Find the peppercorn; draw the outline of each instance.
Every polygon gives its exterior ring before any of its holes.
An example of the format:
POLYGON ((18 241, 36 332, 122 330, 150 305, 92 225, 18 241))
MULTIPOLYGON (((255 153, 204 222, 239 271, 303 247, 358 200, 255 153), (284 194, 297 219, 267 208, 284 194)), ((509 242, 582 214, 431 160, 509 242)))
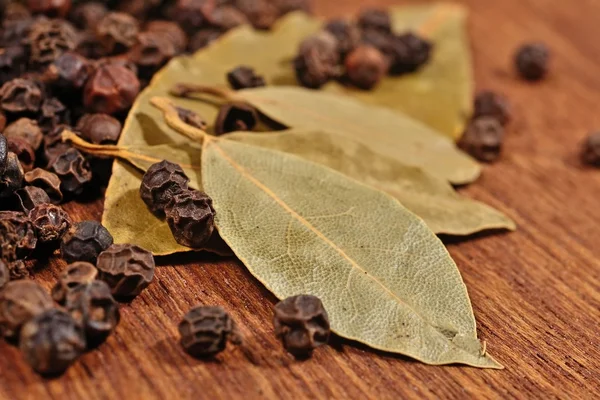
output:
POLYGON ((76 49, 78 42, 77 31, 71 24, 64 20, 52 19, 38 19, 32 26, 27 39, 30 49, 30 60, 33 64, 42 65, 46 65, 54 61, 64 52, 76 49))
POLYGON ((92 174, 89 163, 85 157, 75 148, 69 148, 68 150, 60 154, 53 159, 49 166, 51 171, 57 175, 61 181, 61 188, 63 192, 78 194, 82 193, 86 184, 90 182, 92 178, 92 174))
POLYGON ((549 67, 550 53, 548 47, 542 43, 533 43, 531 44, 525 44, 517 50, 515 57, 515 65, 518 72, 522 78, 531 81, 539 81, 547 75, 549 67))
POLYGON ((24 139, 34 151, 37 151, 42 143, 43 137, 42 131, 36 121, 28 118, 21 118, 5 127, 4 134, 7 139, 16 138, 24 139))
POLYGON ((217 29, 203 29, 194 34, 189 41, 187 48, 189 52, 193 53, 199 50, 204 48, 219 38, 224 33, 217 29))
POLYGON ((381 33, 390 34, 392 33, 392 22, 390 14, 387 10, 377 9, 365 9, 358 15, 357 19, 357 23, 359 27, 363 30, 373 30, 381 32, 381 33))
POLYGON ((203 28, 207 23, 207 16, 211 13, 215 6, 215 0, 177 0, 172 9, 170 17, 183 28, 186 32, 191 33, 203 28))
POLYGON ((581 158, 583 163, 596 167, 600 167, 600 132, 593 132, 586 138, 584 142, 582 147, 581 158))
POLYGON ((504 96, 491 91, 482 91, 475 97, 474 106, 474 111, 473 118, 486 117, 491 117, 496 119, 501 125, 505 126, 510 121, 510 105, 504 96))
POLYGON ((26 140, 18 137, 14 137, 12 138, 7 138, 7 142, 9 151, 17 155, 22 167, 24 172, 30 171, 32 169, 35 162, 35 151, 26 140))
POLYGON ((23 324, 45 311, 55 307, 52 299, 45 289, 35 282, 28 280, 10 281, 0 293, 0 331, 5 338, 13 338, 17 337, 23 324))
POLYGON ((235 322, 223 308, 216 306, 198 306, 193 308, 185 314, 178 327, 181 339, 180 340, 181 345, 186 352, 194 357, 200 358, 211 357, 225 350, 227 343, 237 344, 241 344, 241 337, 237 329, 235 322))
POLYGON ((7 154, 4 170, 0 175, 0 199, 3 198, 10 197, 15 191, 21 187, 23 179, 24 172, 16 154, 9 151, 7 154))
POLYGON ((338 50, 341 59, 345 59, 346 55, 356 48, 359 44, 361 39, 361 33, 357 26, 352 22, 342 19, 330 20, 324 27, 324 30, 330 33, 336 37, 338 46, 338 50))
POLYGON ((78 45, 76 49, 76 53, 90 60, 97 60, 109 56, 105 49, 96 36, 95 31, 86 30, 84 31, 80 31, 79 36, 79 41, 78 45))
POLYGON ((4 288, 10 281, 10 272, 8 268, 6 263, 1 259, 0 260, 0 293, 4 288))
POLYGON ((307 38, 300 44, 299 53, 295 59, 294 64, 297 80, 304 86, 309 88, 318 89, 334 77, 337 76, 338 66, 340 62, 340 55, 338 51, 338 41, 331 33, 323 31, 307 38))
POLYGON ((202 130, 206 129, 207 125, 206 121, 197 113, 187 109, 180 107, 176 107, 178 115, 181 120, 187 124, 202 130))
POLYGON ((126 244, 113 244, 99 255, 96 265, 99 272, 98 278, 106 282, 110 287, 114 296, 121 298, 130 298, 138 295, 153 281, 155 266, 155 262, 152 253, 137 246, 126 244))
POLYGON ((4 23, 12 21, 27 19, 31 18, 31 14, 26 6, 18 2, 3 2, 4 9, 3 10, 3 21, 4 23))
POLYGON ((119 307, 111 293, 111 289, 106 282, 98 280, 93 280, 86 284, 77 285, 66 293, 65 303, 65 307, 76 322, 80 325, 84 327, 86 338, 89 343, 99 343, 106 339, 119 323, 120 319, 119 307))
POLYGON ((58 309, 49 309, 38 315, 23 325, 20 335, 19 348, 28 364, 39 374, 51 376, 63 373, 85 350, 86 344, 83 328, 65 311, 58 309))
POLYGON ((370 90, 378 84, 387 72, 388 64, 382 53, 376 48, 371 46, 361 45, 351 52, 347 57, 345 61, 346 74, 350 82, 357 87, 364 90, 370 90))
POLYGON ((167 222, 175 239, 180 244, 192 248, 201 248, 210 238, 214 229, 214 219, 215 211, 212 206, 212 200, 209 196, 202 192, 197 190, 188 190, 172 197, 165 209, 166 217, 167 222))
POLYGON ((38 112, 42 103, 43 97, 41 89, 33 80, 17 78, 4 83, 0 89, 0 105, 4 111, 12 113, 20 113, 29 112, 34 113, 38 112))
POLYGON ((99 254, 113 244, 113 238, 106 228, 96 221, 83 221, 78 223, 73 224, 67 233, 63 237, 61 243, 61 253, 66 262, 71 263, 78 261, 86 261, 94 264, 99 254))
POLYGON ((237 8, 231 5, 223 5, 214 9, 213 11, 206 15, 207 22, 216 28, 223 31, 227 31, 234 28, 249 23, 248 19, 244 13, 237 8))
POLYGON ((24 176, 25 182, 29 185, 38 187, 45 191, 49 198, 51 203, 58 204, 62 201, 63 196, 60 190, 60 180, 57 175, 49 171, 44 170, 40 168, 35 168, 34 170, 27 172, 24 176))
POLYGON ((143 176, 140 188, 140 196, 153 214, 160 216, 164 215, 164 211, 171 198, 188 190, 188 185, 189 179, 179 165, 164 160, 151 166, 143 176))
POLYGON ((124 66, 113 63, 109 63, 99 67, 87 82, 84 92, 84 104, 86 108, 94 112, 112 114, 128 110, 132 105, 140 89, 140 83, 134 72, 124 66))
POLYGON ((500 155, 502 148, 504 136, 504 130, 501 124, 495 118, 489 117, 482 117, 471 121, 465 132, 458 143, 459 147, 480 161, 489 162, 495 161, 500 155))
POLYGON ((265 79, 261 76, 256 74, 255 70, 253 68, 245 66, 239 66, 227 73, 227 79, 232 88, 236 90, 266 86, 265 79))
POLYGON ((392 36, 389 49, 391 57, 390 74, 397 75, 415 72, 423 66, 429 61, 433 48, 433 44, 411 32, 400 35, 392 36))
POLYGON ((277 304, 274 309, 274 326, 276 336, 280 338, 286 350, 297 357, 305 357, 310 356, 315 348, 327 343, 330 332, 330 326, 328 316, 320 299, 314 296, 308 295, 299 295, 297 296, 289 297, 277 304))
POLYGON ((54 87, 68 93, 82 88, 92 72, 92 67, 89 61, 84 57, 74 52, 65 52, 56 58, 48 67, 44 73, 43 79, 54 87))
POLYGON ((49 203, 50 200, 46 192, 40 188, 32 186, 25 186, 15 192, 21 211, 27 213, 38 205, 42 204, 49 203))
POLYGON ((136 19, 131 15, 121 12, 108 12, 98 23, 96 27, 96 35, 99 41, 103 46, 107 54, 115 54, 124 52, 134 45, 139 29, 136 19))
POLYGON ((94 265, 87 262, 75 262, 68 265, 60 274, 57 282, 51 291, 53 299, 58 303, 64 305, 68 294, 76 288, 80 286, 85 286, 97 279, 98 271, 94 265))
POLYGON ((38 14, 43 14, 49 17, 56 18, 64 18, 69 12, 71 8, 71 0, 27 0, 26 3, 28 8, 31 13, 38 14))
POLYGON ((176 55, 176 49, 174 44, 168 37, 163 35, 160 32, 149 31, 142 32, 137 35, 135 43, 129 53, 129 58, 144 72, 145 76, 150 77, 170 59, 176 55))
POLYGON ((108 10, 105 5, 100 2, 94 1, 75 5, 70 15, 70 19, 79 29, 95 30, 101 19, 107 14, 108 10))
POLYGON ((71 122, 70 121, 70 113, 68 108, 60 101, 56 98, 46 98, 43 103, 41 108, 41 112, 38 118, 38 124, 43 132, 47 133, 52 131, 59 125, 71 122))
POLYGON ((43 203, 35 206, 29 213, 29 217, 36 231, 38 238, 42 243, 46 243, 60 240, 67 232, 71 226, 72 223, 69 215, 59 206, 47 203, 43 204, 43 203))
POLYGON ((162 35, 170 41, 173 45, 177 54, 178 54, 186 50, 188 40, 186 35, 184 31, 175 23, 171 21, 156 20, 149 22, 146 26, 146 30, 149 32, 155 32, 162 35))
POLYGON ((122 127, 120 121, 109 115, 101 113, 96 113, 94 114, 86 114, 81 117, 77 124, 76 129, 81 135, 86 140, 96 144, 109 144, 117 142, 121 133, 122 127))
POLYGON ((267 0, 236 0, 235 5, 246 17, 249 21, 256 29, 267 30, 273 26, 279 16, 279 11, 275 4, 272 3, 267 0))
POLYGON ((50 167, 54 161, 58 156, 63 154, 73 147, 70 144, 62 141, 62 134, 65 129, 72 131, 74 129, 68 125, 60 124, 51 131, 45 134, 43 141, 43 154, 45 159, 48 163, 46 168, 50 168, 50 167))
POLYGON ((258 124, 259 118, 258 114, 255 108, 245 103, 236 102, 222 106, 217 116, 214 128, 215 134, 219 135, 230 132, 237 131, 251 131, 258 124))
POLYGON ((17 259, 21 259, 27 257, 35 248, 37 244, 37 237, 33 225, 27 215, 21 212, 11 211, 0 211, 0 257, 7 261, 13 261, 17 259))
POLYGON ((23 260, 19 259, 8 263, 8 268, 10 273, 10 277, 11 281, 23 280, 31 278, 31 269, 27 266, 23 260))

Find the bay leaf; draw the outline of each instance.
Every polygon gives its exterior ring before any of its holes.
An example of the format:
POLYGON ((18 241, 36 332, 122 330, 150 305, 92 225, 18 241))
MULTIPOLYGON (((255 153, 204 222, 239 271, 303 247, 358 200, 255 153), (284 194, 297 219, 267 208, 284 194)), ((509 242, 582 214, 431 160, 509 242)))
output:
POLYGON ((460 363, 483 368, 502 368, 489 356, 477 338, 475 320, 466 289, 459 272, 443 245, 422 221, 403 207, 393 198, 323 166, 286 153, 221 139, 207 138, 203 145, 202 170, 203 187, 213 200, 216 211, 216 226, 221 236, 255 277, 279 298, 300 294, 310 294, 320 297, 329 314, 332 328, 340 336, 361 342, 376 349, 403 354, 429 364, 460 363))

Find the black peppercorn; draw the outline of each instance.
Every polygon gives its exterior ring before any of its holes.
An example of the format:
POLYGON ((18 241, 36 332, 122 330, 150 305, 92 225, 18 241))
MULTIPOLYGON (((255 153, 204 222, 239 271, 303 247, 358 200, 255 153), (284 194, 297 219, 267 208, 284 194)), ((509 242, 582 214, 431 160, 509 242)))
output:
POLYGON ((70 111, 61 101, 56 98, 46 98, 42 104, 41 112, 38 118, 38 122, 40 127, 45 134, 51 132, 58 126, 70 122, 70 111))
POLYGON ((188 39, 184 31, 175 23, 171 21, 156 20, 154 21, 150 21, 146 26, 146 30, 149 32, 154 32, 159 34, 163 36, 169 40, 173 45, 177 54, 178 54, 186 50, 188 39))
POLYGON ((68 265, 61 273, 56 284, 52 289, 52 296, 55 301, 60 304, 64 304, 69 292, 80 286, 85 286, 91 283, 97 278, 98 272, 97 268, 93 264, 86 262, 75 262, 68 265))
POLYGON ((28 280, 10 281, 0 293, 0 331, 4 337, 11 338, 15 338, 19 333, 23 324, 45 311, 55 307, 52 299, 45 289, 35 282, 28 280))
POLYGON ((23 212, 27 213, 34 208, 39 205, 49 203, 50 199, 45 191, 38 187, 32 186, 25 186, 15 192, 18 202, 19 207, 23 212))
POLYGON ((155 266, 153 254, 137 246, 125 244, 114 244, 99 255, 96 266, 99 272, 98 278, 106 282, 110 287, 114 296, 121 298, 130 298, 138 295, 153 281, 155 266))
POLYGON ((327 313, 323 306, 321 300, 314 296, 306 295, 300 295, 287 298, 276 305, 274 311, 274 321, 275 333, 281 340, 286 350, 297 357, 303 357, 310 356, 315 348, 327 343, 330 332, 330 327, 327 313))
POLYGON ((71 24, 64 20, 54 19, 38 19, 32 26, 27 39, 30 49, 30 62, 37 65, 47 65, 55 60, 63 53, 70 50, 74 50, 78 44, 77 30, 71 24))
POLYGON ((24 180, 29 185, 38 187, 44 190, 48 195, 51 203, 58 204, 62 201, 63 196, 60 187, 61 182, 57 175, 49 171, 39 168, 35 168, 34 170, 27 172, 24 176, 24 180))
POLYGON ((489 117, 482 117, 471 121, 465 132, 458 143, 459 147, 480 161, 489 162, 495 161, 501 153, 504 136, 504 130, 501 124, 495 118, 489 117))
POLYGON ((90 182, 92 178, 92 173, 89 163, 83 155, 75 148, 69 148, 68 150, 60 154, 53 159, 49 166, 51 171, 57 175, 61 180, 61 189, 65 192, 76 194, 80 194, 83 190, 86 184, 90 182))
POLYGON ((415 72, 426 64, 430 59, 434 44, 410 32, 404 34, 396 36, 392 36, 389 49, 391 57, 390 74, 396 75, 415 72))
POLYGON ((236 0, 235 5, 246 17, 255 28, 265 30, 270 29, 276 21, 279 15, 279 11, 275 4, 274 4, 268 0, 236 0))
POLYGON ((8 152, 6 157, 6 161, 4 169, 0 176, 0 199, 12 196, 13 193, 22 186, 24 172, 20 162, 16 154, 8 152))
POLYGON ((550 54, 548 47, 542 43, 525 44, 517 50, 515 57, 515 64, 518 72, 522 78, 531 81, 535 81, 540 80, 548 74, 550 54))
POLYGON ((49 83, 67 94, 72 94, 73 90, 78 90, 82 88, 92 72, 93 68, 88 59, 79 54, 70 51, 61 54, 49 65, 43 75, 44 81, 49 83))
POLYGON ((34 228, 30 220, 27 215, 21 212, 11 211, 0 211, 0 257, 7 261, 11 261, 27 257, 35 248, 37 244, 37 236, 34 228))
POLYGON ((12 281, 22 280, 31 278, 31 270, 27 266, 24 261, 19 259, 8 263, 7 265, 9 270, 11 282, 12 281))
POLYGON ((159 32, 151 31, 138 33, 135 43, 131 48, 128 54, 129 59, 133 61, 140 69, 141 72, 144 72, 144 76, 149 78, 156 71, 160 68, 177 53, 174 43, 166 36, 159 32))
POLYGON ((43 14, 49 17, 56 18, 54 17, 62 18, 66 17, 70 10, 71 6, 71 0, 27 0, 26 3, 28 8, 31 13, 38 14, 43 14))
POLYGON ((72 127, 68 125, 60 124, 51 131, 44 135, 43 144, 43 153, 44 157, 47 162, 46 168, 50 168, 53 162, 58 156, 63 154, 73 147, 70 144, 62 141, 62 134, 64 130, 68 130, 73 131, 72 127))
POLYGON ((7 142, 9 151, 17 155, 17 157, 22 166, 24 172, 30 171, 33 167, 36 159, 35 151, 29 143, 25 139, 17 137, 7 138, 7 142))
POLYGON ((474 113, 473 118, 486 117, 491 117, 496 119, 503 126, 509 122, 510 118, 510 106, 505 97, 494 92, 488 91, 482 91, 476 97, 474 103, 474 113))
POLYGON ((350 82, 357 87, 364 90, 369 90, 376 86, 386 74, 388 68, 388 64, 382 53, 374 47, 365 45, 361 45, 348 54, 345 61, 346 74, 350 82))
POLYGON ((193 248, 201 248, 210 238, 214 229, 214 218, 215 212, 212 206, 212 199, 204 193, 197 190, 188 190, 172 197, 165 209, 166 217, 167 222, 176 241, 181 245, 193 248))
POLYGON ((321 87, 338 74, 338 66, 340 62, 340 55, 338 49, 338 42, 335 36, 328 32, 323 31, 315 35, 309 37, 300 44, 299 53, 294 62, 297 80, 304 86, 310 88, 317 89, 321 87))
POLYGON ((115 54, 124 52, 134 45, 139 29, 138 23, 134 17, 126 13, 120 12, 109 12, 99 21, 96 27, 96 35, 99 41, 104 47, 107 54, 115 54))
POLYGON ((179 165, 164 160, 151 166, 143 176, 140 188, 140 196, 151 212, 159 216, 164 215, 164 209, 173 197, 188 190, 188 185, 189 179, 179 165))
POLYGON ((222 106, 217 116, 214 128, 215 134, 219 135, 230 132, 237 131, 251 131, 258 124, 259 118, 258 113, 254 107, 244 103, 235 102, 228 104, 222 106))
POLYGON ((358 15, 357 22, 359 27, 363 30, 373 30, 388 34, 392 33, 392 23, 390 14, 387 10, 377 9, 365 9, 358 15))
POLYGON ((183 28, 186 32, 190 33, 195 32, 204 27, 208 24, 207 17, 215 7, 215 0, 177 0, 174 5, 170 17, 183 28))
POLYGON ((24 325, 21 330, 19 347, 26 360, 35 371, 43 375, 57 375, 62 373, 82 354, 86 347, 86 343, 83 328, 65 311, 58 309, 50 309, 36 316, 24 325))
POLYGON ((78 261, 83 261, 95 263, 97 258, 100 253, 108 248, 113 243, 113 239, 108 230, 99 223, 95 221, 84 221, 72 225, 71 229, 63 236, 61 244, 61 252, 62 256, 69 264, 78 261))
POLYGON ((232 88, 236 90, 244 89, 249 88, 261 87, 266 85, 264 78, 256 73, 253 68, 245 66, 239 66, 227 73, 227 79, 232 88))
POLYGON ((122 127, 120 121, 110 115, 99 113, 93 114, 86 114, 81 117, 77 124, 76 129, 81 135, 86 140, 96 144, 111 144, 117 142, 121 133, 122 127))
POLYGON ((29 112, 33 113, 38 112, 42 104, 43 96, 41 89, 33 80, 17 78, 4 83, 0 89, 0 105, 4 111, 12 113, 18 113, 29 112))
POLYGON ((59 206, 47 203, 45 204, 37 204, 29 213, 29 217, 36 231, 39 240, 44 243, 60 240, 64 236, 71 226, 72 222, 68 214, 59 206))
POLYGON ((37 122, 28 118, 21 118, 5 127, 4 134, 7 139, 14 138, 19 138, 26 141, 34 151, 38 151, 43 139, 43 134, 37 122))
POLYGON ((0 293, 4 288, 10 281, 10 272, 6 263, 1 259, 0 260, 0 293))
POLYGON ((109 63, 100 66, 87 82, 84 92, 84 104, 86 108, 92 111, 100 113, 113 114, 128 110, 132 105, 140 89, 140 83, 135 73, 125 66, 114 63, 109 63))
POLYGON ((591 166, 600 167, 600 132, 594 132, 589 135, 585 140, 582 147, 581 158, 584 163, 591 166))
POLYGON ((249 22, 245 14, 236 7, 229 5, 223 5, 214 9, 208 14, 206 15, 208 23, 214 27, 223 31, 227 31, 241 25, 246 24, 249 22))
POLYGON ((217 306, 198 306, 187 312, 180 323, 178 328, 181 338, 180 342, 185 351, 192 356, 200 358, 207 357, 212 357, 225 349, 228 341, 234 344, 241 344, 241 338, 237 330, 236 324, 226 311, 222 308, 217 306))
POLYGON ((176 107, 178 115, 181 120, 187 124, 202 130, 206 129, 207 125, 206 121, 197 113, 193 111, 180 107, 176 107))
POLYGON ((324 29, 336 37, 338 45, 338 49, 341 59, 344 59, 348 53, 349 53, 359 45, 361 38, 361 33, 357 26, 352 22, 342 19, 337 19, 328 22, 324 27, 324 29))

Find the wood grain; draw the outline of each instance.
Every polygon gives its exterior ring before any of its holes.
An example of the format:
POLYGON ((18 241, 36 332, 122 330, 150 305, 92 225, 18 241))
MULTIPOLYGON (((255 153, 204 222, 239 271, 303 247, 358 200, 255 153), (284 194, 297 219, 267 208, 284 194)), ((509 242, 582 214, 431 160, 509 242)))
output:
MULTIPOLYGON (((477 86, 505 92, 514 106, 514 120, 509 129, 505 155, 499 163, 486 167, 482 179, 462 192, 503 210, 519 224, 519 231, 510 234, 482 235, 467 240, 446 240, 466 282, 479 324, 480 336, 487 341, 490 353, 507 367, 502 372, 464 367, 432 367, 337 339, 306 362, 297 362, 284 353, 271 332, 271 308, 275 300, 236 260, 187 255, 163 259, 151 288, 122 310, 122 321, 115 334, 101 347, 87 354, 61 378, 45 381, 30 371, 16 348, 0 342, 0 399, 129 399, 378 398, 595 398, 600 387, 600 346, 598 335, 600 316, 600 211, 600 171, 582 167, 578 160, 580 142, 590 129, 600 129, 600 74, 600 47, 596 44, 600 2, 593 0, 565 2, 546 0, 463 0, 472 10, 469 28, 473 44, 477 86), (187 308, 199 304, 221 304, 232 312, 246 337, 245 346, 224 351, 214 362, 200 362, 184 355, 177 342, 176 325, 187 308), (552 47, 553 64, 550 78, 541 84, 527 84, 516 79, 511 68, 512 51, 523 41, 542 40, 552 47)), ((318 14, 328 16, 354 13, 361 6, 399 4, 395 1, 346 0, 341 1, 315 0, 318 14)), ((85 205, 71 204, 67 207, 76 220, 101 218, 101 203, 95 202, 85 205)), ((65 263, 53 259, 48 266, 42 264, 36 278, 49 288, 65 263)))

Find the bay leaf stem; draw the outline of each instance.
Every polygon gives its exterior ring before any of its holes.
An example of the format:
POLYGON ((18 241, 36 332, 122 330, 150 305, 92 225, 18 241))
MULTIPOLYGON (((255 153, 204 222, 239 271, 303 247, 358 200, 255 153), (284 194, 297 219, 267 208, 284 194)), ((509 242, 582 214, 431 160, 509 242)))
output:
POLYGON ((164 97, 154 97, 150 99, 151 104, 163 112, 164 118, 168 126, 184 136, 198 143, 203 143, 204 141, 212 139, 208 133, 196 127, 190 125, 182 121, 175 105, 168 99, 164 97))
POLYGON ((170 89, 169 94, 178 97, 183 97, 188 98, 197 94, 207 94, 230 101, 240 101, 240 97, 236 95, 235 91, 223 87, 186 83, 177 83, 170 89))

